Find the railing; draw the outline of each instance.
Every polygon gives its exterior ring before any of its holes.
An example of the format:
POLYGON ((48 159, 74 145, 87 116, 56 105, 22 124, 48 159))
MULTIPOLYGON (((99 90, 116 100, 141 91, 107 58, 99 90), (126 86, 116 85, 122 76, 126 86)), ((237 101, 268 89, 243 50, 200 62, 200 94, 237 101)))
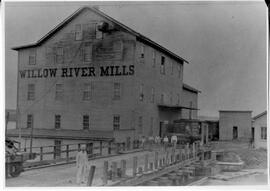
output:
MULTIPOLYGON (((139 142, 134 140, 133 144, 119 143, 108 142, 104 142, 100 141, 98 145, 98 142, 86 143, 85 142, 73 144, 62 144, 57 146, 55 145, 36 147, 32 147, 32 152, 36 154, 36 156, 35 160, 30 162, 36 162, 35 166, 36 165, 49 163, 59 162, 60 161, 64 161, 68 162, 75 159, 77 153, 80 149, 81 145, 86 145, 86 150, 88 154, 88 158, 91 158, 101 156, 107 156, 119 154, 120 152, 132 150, 136 149, 140 149, 142 148, 139 142), (42 162, 43 163, 38 163, 38 162, 42 162)), ((22 152, 30 152, 30 147, 26 147, 21 149, 22 152)))

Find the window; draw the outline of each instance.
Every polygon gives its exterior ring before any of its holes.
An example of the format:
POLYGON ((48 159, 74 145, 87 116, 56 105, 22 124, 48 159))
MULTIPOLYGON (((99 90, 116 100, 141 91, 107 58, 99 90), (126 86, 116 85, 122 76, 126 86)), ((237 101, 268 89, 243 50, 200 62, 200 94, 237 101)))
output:
POLYGON ((60 64, 63 63, 63 62, 64 58, 63 60, 64 56, 63 58, 64 52, 64 51, 63 47, 57 47, 56 50, 56 63, 60 64))
POLYGON ((146 46, 142 45, 141 46, 140 58, 144 58, 145 47, 146 46))
POLYGON ((85 83, 84 86, 83 96, 83 100, 90 100, 92 96, 92 90, 91 92, 92 88, 92 87, 91 83, 85 83))
POLYGON ((172 106, 173 99, 173 95, 172 94, 174 93, 170 92, 170 103, 172 106))
POLYGON ((35 98, 35 84, 28 84, 28 88, 27 99, 30 100, 34 100, 35 98))
POLYGON ((103 32, 99 30, 98 29, 98 25, 97 23, 95 29, 96 27, 96 39, 102 39, 103 37, 103 32))
POLYGON ((165 103, 164 102, 164 94, 162 92, 161 97, 161 104, 165 103))
POLYGON ((75 27, 75 40, 82 40, 83 33, 82 30, 81 24, 76 24, 75 27))
POLYGON ((171 75, 173 75, 174 65, 173 61, 171 61, 171 75))
POLYGON ((61 125, 61 115, 55 115, 55 129, 60 129, 61 125))
POLYGON ((156 52, 157 51, 153 50, 152 55, 153 62, 152 66, 155 67, 156 59, 156 52))
POLYGON ((89 115, 83 115, 83 129, 85 130, 89 130, 89 118, 90 120, 89 115))
POLYGON ((88 43, 85 43, 84 48, 84 62, 91 62, 92 60, 92 46, 90 42, 86 42, 88 43))
POLYGON ((155 89, 153 87, 151 90, 151 102, 154 103, 155 95, 155 89))
POLYGON ((138 133, 141 134, 143 130, 143 117, 141 116, 139 116, 138 121, 138 133))
POLYGON ((61 100, 63 97, 63 84, 56 84, 56 90, 55 99, 57 100, 61 100))
POLYGON ((118 100, 120 99, 121 90, 120 83, 114 83, 114 95, 113 99, 118 100))
POLYGON ((33 115, 32 114, 28 114, 27 117, 27 126, 25 127, 29 128, 33 128, 33 115))
POLYGON ((178 69, 178 77, 181 78, 181 66, 179 64, 178 69))
POLYGON ((160 72, 161 74, 165 74, 165 57, 163 56, 161 56, 161 65, 160 72))
POLYGON ((261 139, 262 139, 266 140, 267 138, 267 128, 265 127, 261 127, 261 139))
POLYGON ((154 119, 152 116, 150 119, 150 125, 149 136, 152 136, 153 134, 153 129, 154 119))
POLYGON ((119 130, 120 128, 120 115, 114 115, 113 118, 113 129, 115 130, 119 130))
POLYGON ((35 65, 36 63, 36 52, 37 51, 34 50, 30 51, 29 56, 29 65, 35 65))
POLYGON ((142 101, 143 101, 144 97, 143 88, 143 84, 140 85, 140 89, 139 100, 142 101))

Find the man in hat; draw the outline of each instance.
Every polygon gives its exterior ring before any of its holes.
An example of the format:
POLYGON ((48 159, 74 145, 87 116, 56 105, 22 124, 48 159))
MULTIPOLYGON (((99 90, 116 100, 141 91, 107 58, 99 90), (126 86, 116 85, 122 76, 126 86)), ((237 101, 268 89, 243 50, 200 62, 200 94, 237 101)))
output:
POLYGON ((76 180, 77 184, 84 183, 86 182, 86 177, 88 166, 88 158, 86 150, 86 146, 85 145, 81 145, 81 149, 80 150, 77 154, 76 159, 77 174, 76 178, 78 179, 76 180))

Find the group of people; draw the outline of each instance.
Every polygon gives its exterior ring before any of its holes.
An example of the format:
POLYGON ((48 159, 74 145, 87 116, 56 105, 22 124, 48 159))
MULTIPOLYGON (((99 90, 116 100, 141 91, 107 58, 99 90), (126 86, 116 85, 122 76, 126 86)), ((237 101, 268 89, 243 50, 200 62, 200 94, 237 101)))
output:
POLYGON ((141 146, 144 149, 146 145, 149 145, 149 147, 152 147, 154 144, 158 146, 163 145, 165 148, 166 149, 170 144, 175 147, 176 147, 177 143, 177 136, 175 135, 170 136, 172 137, 165 136, 162 138, 159 136, 154 136, 156 137, 150 136, 148 138, 144 136, 142 136, 140 140, 141 146))

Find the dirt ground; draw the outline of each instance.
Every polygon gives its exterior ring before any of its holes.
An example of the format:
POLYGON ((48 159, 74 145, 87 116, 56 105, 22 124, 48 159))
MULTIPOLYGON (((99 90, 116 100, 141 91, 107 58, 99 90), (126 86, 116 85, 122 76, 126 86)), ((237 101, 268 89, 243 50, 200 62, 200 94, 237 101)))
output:
POLYGON ((231 142, 226 141, 222 142, 220 141, 218 142, 211 142, 210 147, 217 150, 221 150, 224 149, 224 151, 230 151, 238 155, 241 159, 241 160, 245 162, 244 169, 266 169, 267 167, 267 150, 265 149, 258 149, 252 148, 250 147, 248 142, 231 141, 231 142))

